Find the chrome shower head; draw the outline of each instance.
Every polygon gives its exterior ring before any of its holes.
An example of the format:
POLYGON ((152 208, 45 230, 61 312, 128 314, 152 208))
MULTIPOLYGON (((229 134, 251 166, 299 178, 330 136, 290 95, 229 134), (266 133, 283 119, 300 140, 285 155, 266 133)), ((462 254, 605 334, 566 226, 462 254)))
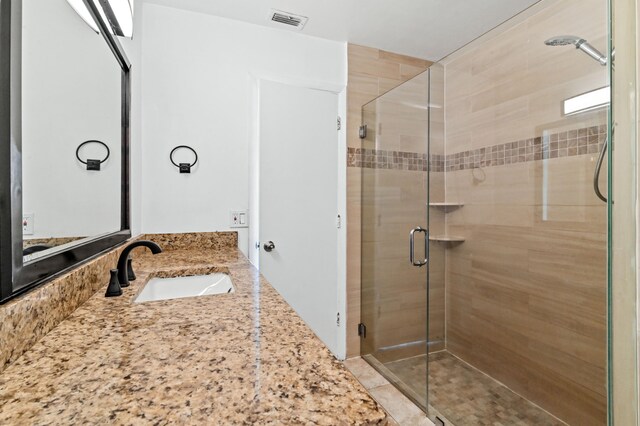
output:
POLYGON ((557 36, 546 40, 545 44, 549 46, 556 46, 575 45, 577 49, 581 50, 592 58, 599 62, 602 66, 607 64, 607 59, 605 55, 604 55, 594 47, 587 42, 586 40, 576 36, 568 35, 563 36, 557 36))
POLYGON ((587 41, 578 37, 569 35, 564 36, 559 36, 548 39, 545 42, 546 45, 553 46, 563 46, 572 44, 578 46, 578 43, 587 41))

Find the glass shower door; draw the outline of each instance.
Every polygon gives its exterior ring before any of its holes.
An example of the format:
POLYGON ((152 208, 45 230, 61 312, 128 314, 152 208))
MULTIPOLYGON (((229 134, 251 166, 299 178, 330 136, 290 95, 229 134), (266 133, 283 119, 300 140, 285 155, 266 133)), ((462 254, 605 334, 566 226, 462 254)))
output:
POLYGON ((428 405, 427 397, 428 307, 428 279, 427 252, 429 221, 429 70, 376 99, 363 107, 362 114, 366 135, 362 141, 362 212, 361 356, 426 412, 428 405))

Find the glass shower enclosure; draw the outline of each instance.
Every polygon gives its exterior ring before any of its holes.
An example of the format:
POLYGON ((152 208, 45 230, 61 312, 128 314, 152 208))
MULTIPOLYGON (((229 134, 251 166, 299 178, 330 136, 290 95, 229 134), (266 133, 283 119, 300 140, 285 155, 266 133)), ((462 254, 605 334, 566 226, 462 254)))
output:
POLYGON ((611 70, 608 49, 608 2, 603 0, 569 0, 561 2, 543 1, 432 66, 428 70, 362 107, 361 356, 431 417, 455 425, 500 424, 607 425, 608 408, 607 231, 609 225, 608 204, 596 195, 594 183, 607 198, 608 161, 602 161, 601 174, 594 176, 611 129, 607 101, 570 111, 571 101, 609 85, 611 70), (564 34, 572 34, 581 46, 588 41, 589 53, 574 44, 552 42, 564 34))
POLYGON ((442 66, 434 65, 430 69, 363 106, 362 149, 362 240, 361 317, 364 328, 361 343, 362 356, 423 409, 427 410, 427 352, 444 350, 444 247, 436 242, 444 237, 444 212, 448 209, 444 197, 444 118, 442 90, 433 90, 429 80, 440 81, 435 87, 443 89, 442 66), (427 319, 428 314, 434 315, 432 320, 427 319))

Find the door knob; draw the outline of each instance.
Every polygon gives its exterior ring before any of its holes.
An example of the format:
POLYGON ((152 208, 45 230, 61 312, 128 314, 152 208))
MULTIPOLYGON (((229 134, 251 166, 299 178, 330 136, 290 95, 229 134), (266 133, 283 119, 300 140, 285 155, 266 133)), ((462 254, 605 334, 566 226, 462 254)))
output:
POLYGON ((270 241, 266 243, 265 243, 263 247, 266 252, 270 252, 275 249, 275 243, 274 245, 273 241, 270 241))

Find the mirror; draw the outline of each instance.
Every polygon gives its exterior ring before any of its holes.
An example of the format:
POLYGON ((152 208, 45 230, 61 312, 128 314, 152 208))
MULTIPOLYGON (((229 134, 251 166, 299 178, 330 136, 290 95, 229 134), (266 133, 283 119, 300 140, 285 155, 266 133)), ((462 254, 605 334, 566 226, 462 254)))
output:
POLYGON ((22 0, 22 68, 21 72, 22 170, 23 262, 27 264, 95 238, 121 230, 121 86, 122 70, 102 36, 90 28, 65 0, 22 0))
POLYGON ((125 242, 131 237, 129 203, 129 147, 130 133, 131 65, 123 48, 114 34, 113 26, 103 19, 104 12, 97 0, 82 0, 100 33, 93 31, 65 0, 9 0, 0 3, 0 303, 4 303, 47 282, 54 277, 125 242))

